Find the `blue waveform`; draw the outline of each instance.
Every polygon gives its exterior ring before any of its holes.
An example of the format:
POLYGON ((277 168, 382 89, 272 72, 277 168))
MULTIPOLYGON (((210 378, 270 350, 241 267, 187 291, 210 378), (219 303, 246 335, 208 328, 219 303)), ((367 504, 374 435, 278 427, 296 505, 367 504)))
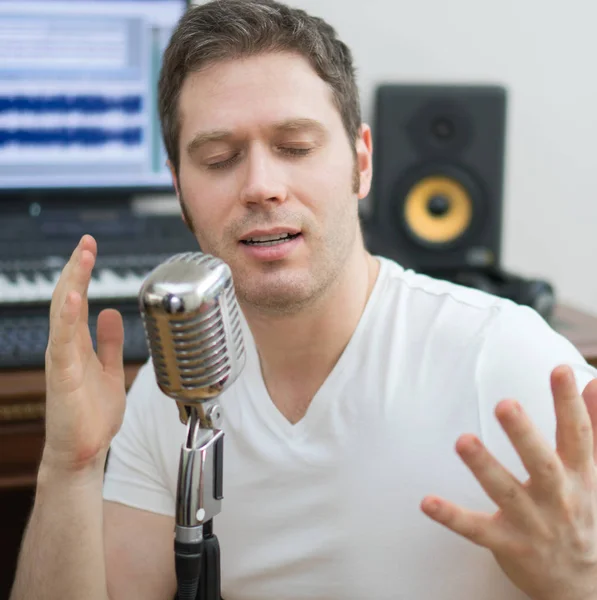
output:
POLYGON ((141 113, 143 102, 142 96, 131 95, 120 98, 108 98, 98 95, 88 95, 68 96, 64 95, 44 96, 32 96, 18 95, 13 97, 0 96, 0 113, 12 111, 17 112, 35 113, 39 114, 46 113, 61 114, 68 113, 101 114, 113 111, 121 111, 127 114, 141 113))
POLYGON ((36 129, 32 128, 0 129, 0 147, 11 144, 42 146, 55 145, 70 146, 74 145, 93 146, 100 146, 112 142, 119 142, 129 145, 140 145, 143 137, 143 131, 141 127, 134 127, 117 130, 107 130, 97 127, 79 127, 77 128, 58 128, 36 129))

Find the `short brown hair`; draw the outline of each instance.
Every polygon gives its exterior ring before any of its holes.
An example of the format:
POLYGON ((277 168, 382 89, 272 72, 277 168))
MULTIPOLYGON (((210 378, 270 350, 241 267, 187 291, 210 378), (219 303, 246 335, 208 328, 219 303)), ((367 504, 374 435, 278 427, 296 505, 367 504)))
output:
POLYGON ((188 74, 216 61, 249 56, 269 52, 295 52, 304 56, 322 79, 330 86, 345 129, 353 148, 361 125, 361 111, 351 51, 338 37, 334 29, 322 19, 308 15, 305 11, 289 7, 273 0, 212 0, 205 4, 191 7, 180 20, 165 52, 158 87, 158 109, 166 152, 177 174, 179 170, 179 136, 180 132, 179 99, 181 89, 188 74))

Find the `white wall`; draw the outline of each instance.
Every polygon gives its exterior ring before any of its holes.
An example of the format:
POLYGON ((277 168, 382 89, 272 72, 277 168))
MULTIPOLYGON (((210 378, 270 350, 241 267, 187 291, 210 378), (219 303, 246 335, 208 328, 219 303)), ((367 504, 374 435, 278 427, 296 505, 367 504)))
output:
POLYGON ((521 275, 545 277, 554 283, 560 299, 597 314, 597 140, 597 37, 594 30, 597 19, 597 3, 592 0, 499 0, 289 0, 291 4, 328 20, 352 49, 357 63, 365 120, 371 119, 372 90, 378 81, 473 82, 497 82, 509 88, 509 110, 503 240, 503 265, 521 275))
POLYGON ((506 268, 522 275, 546 277, 555 284, 559 298, 597 314, 597 38, 594 30, 597 19, 597 4, 591 0, 502 0, 498 2, 471 0, 295 0, 290 3, 327 19, 352 48, 358 67, 365 120, 371 117, 372 90, 379 81, 474 82, 498 82, 509 88, 509 109, 503 240, 503 263, 506 268))

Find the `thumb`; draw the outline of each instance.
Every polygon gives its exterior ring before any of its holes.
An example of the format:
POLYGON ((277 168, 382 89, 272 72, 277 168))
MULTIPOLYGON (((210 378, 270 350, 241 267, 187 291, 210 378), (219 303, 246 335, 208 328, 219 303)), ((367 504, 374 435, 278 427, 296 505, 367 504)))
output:
POLYGON ((124 330, 122 316, 117 310, 111 309, 105 309, 99 314, 97 322, 97 351, 98 357, 105 371, 113 375, 119 375, 123 370, 123 356, 124 330))
POLYGON ((583 392, 582 395, 590 417, 593 433, 593 450, 594 460, 597 465, 597 379, 594 379, 588 383, 583 392))

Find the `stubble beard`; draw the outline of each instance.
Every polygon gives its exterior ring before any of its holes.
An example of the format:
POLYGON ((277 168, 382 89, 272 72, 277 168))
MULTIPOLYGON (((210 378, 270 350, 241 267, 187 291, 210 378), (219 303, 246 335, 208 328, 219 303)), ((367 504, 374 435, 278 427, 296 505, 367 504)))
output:
MULTIPOLYGON (((325 234, 311 238, 311 245, 316 262, 309 264, 309 274, 307 282, 298 274, 293 278, 291 273, 283 274, 263 290, 250 285, 251 269, 244 270, 242 264, 235 268, 234 261, 228 261, 233 273, 235 290, 239 303, 261 313, 276 316, 285 316, 297 314, 310 308, 317 304, 335 284, 341 276, 357 241, 358 219, 358 209, 352 214, 344 213, 343 219, 335 221, 343 226, 334 227, 325 234)), ((227 262, 226 257, 233 256, 237 249, 233 248, 228 249, 217 243, 211 243, 207 238, 204 252, 208 252, 227 262)), ((201 246, 200 236, 181 194, 180 201, 182 213, 189 228, 201 246)), ((359 190, 360 176, 355 155, 352 174, 352 193, 357 194, 359 190)), ((284 272, 285 266, 275 263, 263 263, 262 268, 265 273, 280 270, 284 272)), ((224 239, 237 239, 238 235, 226 233, 224 239)), ((289 222, 296 222, 300 215, 295 215, 289 222)), ((240 228, 236 223, 235 230, 240 228)))

